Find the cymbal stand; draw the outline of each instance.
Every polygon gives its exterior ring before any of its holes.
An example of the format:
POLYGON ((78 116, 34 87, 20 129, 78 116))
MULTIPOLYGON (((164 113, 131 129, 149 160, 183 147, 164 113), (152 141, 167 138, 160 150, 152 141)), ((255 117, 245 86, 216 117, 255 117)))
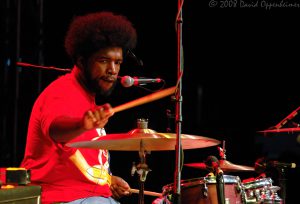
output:
POLYGON ((132 171, 131 170, 132 176, 136 171, 139 176, 139 200, 138 204, 144 204, 144 183, 145 183, 148 172, 151 171, 146 163, 146 154, 149 152, 145 151, 144 146, 143 140, 141 140, 140 143, 140 148, 139 152, 140 162, 138 165, 133 164, 132 171))

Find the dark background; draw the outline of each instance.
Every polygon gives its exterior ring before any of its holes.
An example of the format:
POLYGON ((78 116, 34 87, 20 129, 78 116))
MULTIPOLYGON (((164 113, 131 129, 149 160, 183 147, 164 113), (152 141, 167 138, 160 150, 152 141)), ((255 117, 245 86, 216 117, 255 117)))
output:
MULTIPOLYGON (((225 142, 227 160, 235 164, 253 166, 256 160, 261 157, 288 163, 293 162, 299 164, 299 139, 297 133, 265 134, 257 133, 277 124, 300 105, 299 82, 299 61, 300 33, 299 29, 300 5, 291 0, 268 9, 259 1, 221 1, 217 1, 216 7, 211 5, 215 2, 185 0, 183 6, 182 30, 183 62, 184 72, 182 82, 182 133, 208 137, 225 142), (245 8, 246 3, 251 7, 245 8)), ((138 66, 132 59, 127 60, 120 74, 153 78, 160 77, 166 81, 165 88, 176 85, 178 68, 176 21, 178 1, 144 1, 130 0, 126 1, 76 0, 59 1, 55 0, 32 0, 24 1, 2 0, 1 5, 1 101, 0 166, 18 166, 23 157, 28 120, 33 103, 41 90, 64 72, 59 71, 15 66, 16 60, 37 65, 50 66, 67 69, 73 65, 64 52, 63 41, 69 23, 74 16, 96 11, 109 10, 125 15, 132 21, 138 32, 138 44, 134 52, 143 62, 143 67, 138 66)), ((166 132, 168 127, 175 133, 175 120, 166 116, 167 109, 174 114, 176 103, 168 97, 117 113, 110 121, 107 127, 107 133, 124 133, 136 128, 136 119, 146 117, 149 121, 148 127, 158 132, 166 132)), ((146 158, 150 169, 145 184, 145 190, 161 193, 163 187, 174 182, 176 151, 152 151, 146 158)), ((138 151, 111 151, 112 160, 111 165, 113 173, 126 179, 132 188, 138 189, 138 177, 130 175, 132 162, 139 163, 138 151)), ((116 106, 152 93, 148 90, 137 87, 125 88, 119 86, 109 102, 116 106)), ((184 163, 203 162, 210 154, 219 157, 217 146, 204 148, 184 150, 184 163)), ((286 203, 294 203, 297 198, 296 189, 299 179, 299 168, 285 170, 287 181, 286 192, 286 203)), ((207 171, 183 167, 181 173, 181 178, 188 184, 190 179, 206 176, 207 171)), ((230 175, 239 176, 242 180, 258 176, 258 172, 229 172, 230 175)), ((138 193, 123 199, 123 203, 138 203, 138 193)), ((274 185, 279 185, 277 172, 268 174, 274 181, 274 185)), ((145 195, 145 203, 151 203, 155 197, 145 195)), ((144 86, 155 91, 160 86, 144 86)), ((264 1, 270 4, 277 1, 264 1)), ((294 122, 299 123, 296 116, 294 122)))

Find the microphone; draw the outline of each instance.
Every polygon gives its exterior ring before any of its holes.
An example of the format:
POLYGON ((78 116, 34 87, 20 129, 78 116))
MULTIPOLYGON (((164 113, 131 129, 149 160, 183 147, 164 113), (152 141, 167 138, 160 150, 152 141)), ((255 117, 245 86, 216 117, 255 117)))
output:
POLYGON ((163 81, 163 79, 157 78, 152 78, 154 79, 148 78, 142 78, 126 76, 122 76, 124 77, 117 77, 120 79, 120 83, 123 85, 121 86, 128 87, 142 85, 144 85, 150 83, 159 83, 163 81))
POLYGON ((285 163, 277 161, 269 161, 267 164, 267 166, 273 167, 286 168, 296 168, 296 163, 285 163))
POLYGON ((255 171, 258 173, 262 173, 268 168, 296 168, 296 163, 285 163, 277 161, 267 161, 266 158, 263 157, 258 159, 257 160, 255 163, 255 171))

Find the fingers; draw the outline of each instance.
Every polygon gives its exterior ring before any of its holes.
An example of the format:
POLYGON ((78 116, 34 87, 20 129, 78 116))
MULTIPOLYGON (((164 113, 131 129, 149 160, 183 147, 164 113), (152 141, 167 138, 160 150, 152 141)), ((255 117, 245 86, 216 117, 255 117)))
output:
POLYGON ((102 105, 103 111, 105 111, 105 112, 108 116, 112 116, 114 113, 113 109, 110 104, 106 103, 107 104, 102 105))
POLYGON ((99 127, 101 128, 105 126, 108 121, 109 117, 111 117, 114 113, 114 112, 112 108, 109 104, 105 104, 101 106, 99 106, 93 110, 89 110, 85 115, 84 124, 84 126, 86 129, 90 129, 99 127))
POLYGON ((112 191, 113 197, 118 199, 124 196, 132 195, 131 194, 131 190, 129 185, 126 181, 121 178, 117 176, 112 176, 112 183, 110 187, 111 191, 112 191))
POLYGON ((101 106, 100 106, 95 109, 95 114, 98 120, 99 120, 103 119, 108 118, 114 114, 114 112, 111 106, 109 105, 111 104, 105 104, 101 106))
POLYGON ((110 187, 111 190, 114 198, 119 199, 124 196, 132 195, 131 194, 130 188, 126 188, 126 189, 121 186, 114 184, 113 183, 110 187))
POLYGON ((94 115, 94 114, 90 109, 87 113, 88 117, 94 122, 98 121, 97 120, 97 119, 94 115))

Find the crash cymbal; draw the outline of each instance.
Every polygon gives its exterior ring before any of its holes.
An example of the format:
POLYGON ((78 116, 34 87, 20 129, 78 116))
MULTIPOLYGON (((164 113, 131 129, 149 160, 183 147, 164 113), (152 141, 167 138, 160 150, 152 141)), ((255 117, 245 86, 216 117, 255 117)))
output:
MULTIPOLYGON (((219 159, 219 165, 221 169, 225 172, 245 171, 254 171, 254 167, 252 167, 241 165, 237 165, 230 162, 226 160, 221 159, 220 161, 219 159)), ((207 165, 204 163, 189 163, 187 164, 183 164, 186 166, 201 169, 207 170, 207 165)))
MULTIPOLYGON (((82 148, 105 149, 111 150, 128 151, 139 151, 143 145, 144 150, 152 151, 175 150, 176 140, 176 133, 157 133, 156 131, 149 129, 135 129, 127 133, 113 134, 109 134, 98 139, 94 141, 89 141, 77 142, 66 144, 71 147, 82 148)), ((186 134, 181 134, 181 144, 183 149, 191 149, 208 147, 213 146, 220 144, 220 141, 206 137, 201 136, 197 136, 186 134)))
POLYGON ((296 127, 298 128, 289 128, 273 129, 260 131, 258 132, 265 133, 278 133, 283 132, 287 133, 300 132, 300 128, 296 127))

